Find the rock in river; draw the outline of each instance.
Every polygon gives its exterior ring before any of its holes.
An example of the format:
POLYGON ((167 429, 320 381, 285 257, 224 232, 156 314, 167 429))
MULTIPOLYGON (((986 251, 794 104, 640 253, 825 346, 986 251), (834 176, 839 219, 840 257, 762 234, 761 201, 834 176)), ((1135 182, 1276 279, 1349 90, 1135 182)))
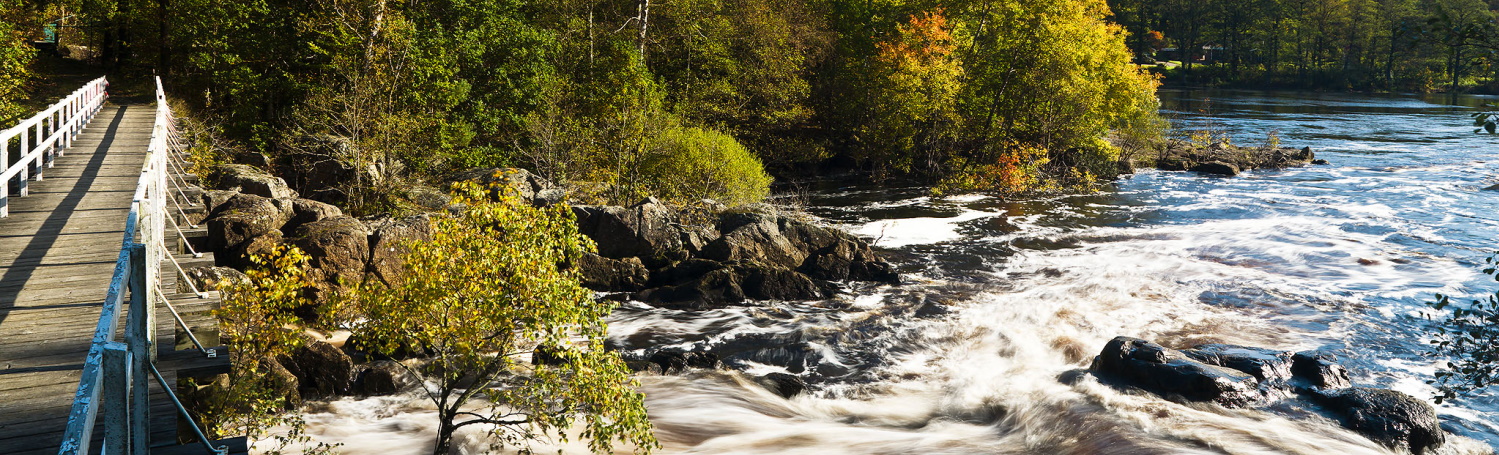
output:
POLYGON ((1108 343, 1099 356, 1095 358, 1091 369, 1093 373, 1103 379, 1116 381, 1167 397, 1178 396, 1189 401, 1208 401, 1231 407, 1241 407, 1259 400, 1258 382, 1254 376, 1236 370, 1207 364, 1194 360, 1179 352, 1142 339, 1126 337, 1116 337, 1108 343))

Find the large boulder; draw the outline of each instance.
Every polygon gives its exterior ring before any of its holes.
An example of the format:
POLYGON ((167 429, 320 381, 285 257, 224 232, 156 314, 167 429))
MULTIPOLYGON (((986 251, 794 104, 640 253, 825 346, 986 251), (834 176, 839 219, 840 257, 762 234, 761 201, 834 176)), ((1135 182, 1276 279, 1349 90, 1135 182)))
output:
POLYGON ((286 152, 294 166, 289 166, 289 176, 295 186, 303 192, 319 199, 333 201, 343 201, 347 199, 346 190, 349 184, 360 179, 359 170, 351 162, 354 153, 351 140, 346 137, 321 134, 303 136, 296 139, 286 152))
POLYGON ((788 399, 803 393, 807 388, 806 382, 799 377, 790 374, 775 372, 777 373, 771 373, 756 379, 757 383, 776 394, 788 399))
POLYGON ((682 372, 689 368, 715 369, 720 367, 721 361, 717 355, 703 351, 696 351, 688 352, 676 349, 669 349, 655 352, 649 357, 648 362, 657 366, 660 374, 670 374, 676 372, 682 372))
POLYGON ((650 278, 649 272, 638 258, 613 259, 600 256, 589 252, 583 256, 578 264, 584 286, 597 291, 638 291, 644 288, 650 278))
POLYGON ((380 360, 364 365, 352 385, 351 391, 356 395, 369 396, 390 395, 414 386, 419 382, 407 369, 396 362, 388 360, 380 360))
POLYGON ((211 250, 222 251, 238 246, 248 240, 280 229, 291 217, 290 206, 273 199, 249 194, 237 194, 218 206, 218 208, 206 221, 208 233, 208 245, 211 250))
POLYGON ((234 191, 276 199, 285 198, 294 198, 298 196, 280 177, 276 177, 249 165, 231 164, 218 166, 211 179, 217 182, 216 189, 234 191))
POLYGON ((751 263, 782 268, 791 269, 801 266, 806 259, 809 253, 794 243, 782 233, 782 218, 774 214, 754 212, 728 213, 721 217, 719 229, 724 235, 702 247, 701 257, 722 262, 734 262, 751 263))
POLYGON ((256 256, 265 256, 271 253, 276 247, 285 243, 283 234, 278 230, 273 230, 245 241, 236 246, 224 250, 215 255, 216 265, 244 270, 256 266, 250 259, 256 256))
MULTIPOLYGON (((229 267, 205 266, 192 268, 184 271, 187 278, 186 283, 190 283, 201 291, 214 291, 228 285, 249 284, 249 278, 243 272, 229 267)), ((179 292, 190 292, 189 289, 179 288, 179 292)))
POLYGON ((688 252, 683 246, 681 232, 677 224, 677 213, 654 198, 648 198, 628 208, 613 206, 577 206, 573 207, 580 233, 589 237, 598 245, 598 255, 608 258, 618 259, 637 257, 648 266, 657 267, 688 258, 688 252))
POLYGON ((1194 165, 1189 170, 1201 173, 1226 176, 1235 176, 1241 173, 1240 167, 1236 164, 1219 161, 1212 161, 1194 165))
POLYGON ((370 255, 369 244, 370 233, 366 225, 358 220, 347 216, 342 216, 304 224, 296 229, 296 236, 290 241, 296 246, 302 249, 309 257, 309 264, 314 270, 309 274, 313 279, 336 287, 342 284, 356 284, 364 278, 370 255))
POLYGON ((1283 383, 1291 378, 1292 353, 1255 347, 1221 344, 1205 344, 1181 352, 1194 359, 1207 364, 1225 367, 1251 374, 1262 383, 1283 383))
POLYGON ((284 232, 295 232, 296 228, 305 224, 342 216, 343 212, 337 206, 309 199, 297 198, 285 202, 291 206, 291 216, 286 224, 282 228, 284 232))
POLYGON ((405 273, 404 258, 413 243, 430 239, 433 233, 430 215, 423 214, 402 218, 380 218, 369 223, 372 232, 369 249, 369 272, 386 284, 393 285, 400 282, 405 273))
POLYGON ((731 267, 711 271, 697 278, 679 285, 659 287, 645 290, 635 295, 636 299, 647 303, 660 304, 669 308, 698 310, 719 308, 732 304, 742 303, 747 299, 741 284, 741 278, 731 267))
POLYGON ((280 362, 297 378, 300 384, 299 388, 303 397, 326 397, 349 394, 357 372, 352 359, 343 351, 329 343, 319 340, 306 339, 304 345, 295 350, 280 362))
POLYGON ((1342 365, 1338 364, 1335 358, 1330 354, 1318 351, 1302 351, 1293 355, 1291 371, 1295 379, 1299 381, 1304 381, 1310 386, 1323 389, 1337 389, 1350 387, 1351 383, 1348 372, 1342 365))
POLYGON ((1212 402, 1229 407, 1240 407, 1255 402, 1260 398, 1257 378, 1247 373, 1196 361, 1179 352, 1142 339, 1121 336, 1111 340, 1093 362, 1090 370, 1102 379, 1115 381, 1167 397, 1179 397, 1189 401, 1212 402))
POLYGON ((1318 401, 1331 412, 1337 415, 1343 426, 1364 435, 1372 440, 1393 448, 1406 448, 1416 455, 1423 454, 1445 443, 1445 437, 1434 409, 1430 404, 1400 392, 1384 389, 1355 387, 1319 393, 1318 401))
POLYGON ((818 300, 827 298, 833 294, 834 290, 831 286, 826 286, 799 272, 784 269, 764 268, 751 268, 740 271, 740 287, 746 297, 754 299, 769 300, 818 300))

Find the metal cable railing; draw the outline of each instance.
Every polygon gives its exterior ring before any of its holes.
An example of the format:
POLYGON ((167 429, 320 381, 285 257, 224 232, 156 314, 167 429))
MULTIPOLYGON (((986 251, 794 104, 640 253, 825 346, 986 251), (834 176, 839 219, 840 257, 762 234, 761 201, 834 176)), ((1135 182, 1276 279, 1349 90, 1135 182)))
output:
MULTIPOLYGON (((160 286, 162 257, 171 257, 165 247, 165 232, 168 219, 167 199, 171 198, 168 175, 171 169, 169 162, 175 129, 161 82, 157 77, 155 119, 146 157, 127 218, 122 248, 84 366, 59 453, 66 455, 89 455, 96 421, 102 416, 104 423, 104 454, 145 454, 149 452, 149 434, 147 414, 149 407, 149 377, 154 374, 183 417, 193 425, 206 451, 217 454, 226 453, 226 447, 213 447, 154 366, 157 351, 156 340, 155 307, 158 300, 167 300, 160 286), (123 312, 127 314, 124 342, 116 341, 118 317, 123 312), (128 292, 128 312, 123 307, 128 292)), ((174 317, 187 330, 176 310, 169 307, 174 317)), ((206 351, 189 330, 189 335, 201 351, 206 351)))

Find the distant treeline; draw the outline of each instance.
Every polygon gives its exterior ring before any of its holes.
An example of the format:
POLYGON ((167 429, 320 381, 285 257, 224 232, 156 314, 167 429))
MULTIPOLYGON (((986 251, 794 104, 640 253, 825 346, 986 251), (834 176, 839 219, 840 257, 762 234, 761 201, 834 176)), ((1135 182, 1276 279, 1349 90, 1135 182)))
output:
POLYGON ((1167 71, 1167 83, 1399 91, 1499 91, 1499 30, 1496 26, 1495 2, 1480 0, 1110 0, 1114 20, 1130 30, 1129 46, 1138 56, 1181 62, 1182 66, 1167 71))
POLYGON ((520 165, 616 202, 663 192, 682 200, 703 197, 752 200, 764 190, 728 187, 743 179, 762 186, 760 162, 775 175, 805 175, 836 167, 945 183, 945 188, 1014 191, 1053 187, 1115 175, 1121 151, 1159 138, 1154 77, 1131 64, 1123 30, 1109 22, 1105 0, 534 0, 37 0, 2 0, 30 15, 32 28, 65 16, 60 47, 88 46, 91 57, 110 68, 154 70, 166 76, 170 90, 221 126, 223 136, 286 167, 332 160, 355 171, 349 181, 369 190, 466 166, 520 165))

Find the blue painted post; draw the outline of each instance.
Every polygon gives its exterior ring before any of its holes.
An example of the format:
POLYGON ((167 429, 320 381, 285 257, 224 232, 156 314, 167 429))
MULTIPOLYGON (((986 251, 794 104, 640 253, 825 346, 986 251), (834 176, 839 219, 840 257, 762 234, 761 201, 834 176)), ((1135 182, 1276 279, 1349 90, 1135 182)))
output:
POLYGON ((102 358, 103 380, 100 402, 104 427, 103 454, 129 454, 129 444, 132 438, 129 417, 130 412, 128 399, 130 395, 133 379, 130 364, 132 360, 127 344, 118 342, 110 342, 105 345, 102 358))
POLYGON ((131 368, 132 382, 130 402, 131 442, 131 454, 148 454, 149 421, 148 364, 153 358, 151 352, 154 348, 153 332, 154 320, 150 296, 150 283, 147 268, 149 258, 146 245, 137 243, 130 246, 129 258, 131 270, 130 293, 130 309, 127 315, 126 342, 133 358, 131 368))

